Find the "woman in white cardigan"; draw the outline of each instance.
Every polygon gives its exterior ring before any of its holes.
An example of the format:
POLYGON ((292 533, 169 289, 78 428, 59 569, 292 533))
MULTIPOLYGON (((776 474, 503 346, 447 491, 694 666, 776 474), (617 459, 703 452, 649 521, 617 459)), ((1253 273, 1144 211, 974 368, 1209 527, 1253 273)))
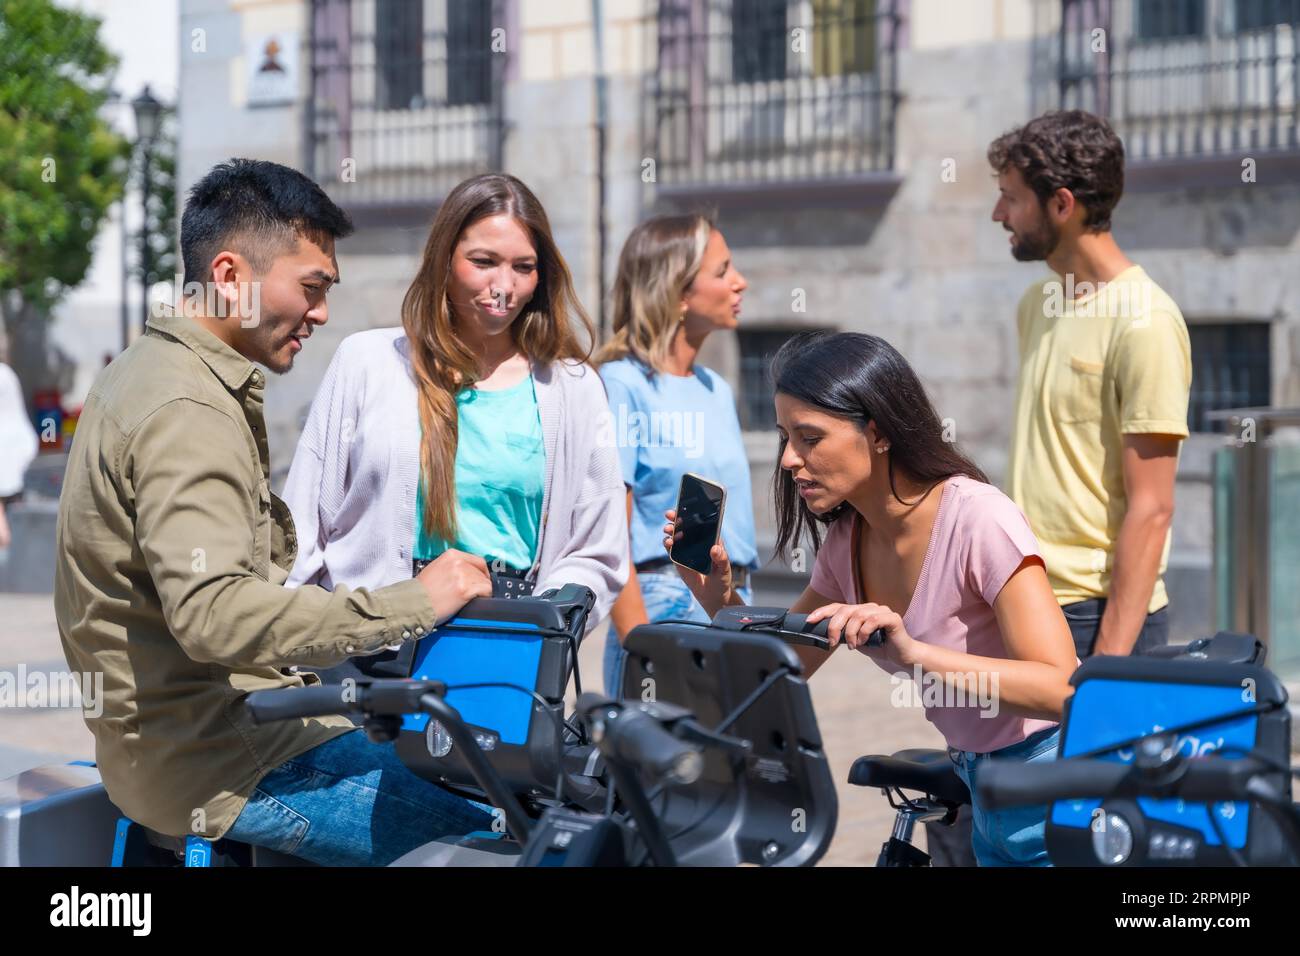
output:
POLYGON ((510 175, 488 174, 464 181, 443 201, 431 229, 419 271, 402 304, 402 327, 359 332, 343 340, 316 395, 288 475, 285 494, 297 530, 299 553, 288 583, 377 587, 412 577, 416 569, 450 548, 481 555, 510 592, 524 594, 572 583, 588 586, 597 596, 588 629, 605 617, 628 576, 628 530, 622 507, 624 491, 603 387, 568 318, 575 314, 591 338, 591 324, 580 304, 540 203, 524 184, 510 175))

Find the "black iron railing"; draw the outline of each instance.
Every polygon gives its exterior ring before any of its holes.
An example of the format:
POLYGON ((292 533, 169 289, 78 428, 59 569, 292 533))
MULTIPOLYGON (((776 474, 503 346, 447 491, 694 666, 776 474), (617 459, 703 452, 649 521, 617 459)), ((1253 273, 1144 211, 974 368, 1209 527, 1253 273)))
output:
POLYGON ((1124 141, 1131 159, 1177 159, 1300 149, 1297 127, 1300 98, 1300 0, 1039 0, 1040 36, 1050 37, 1041 47, 1034 83, 1038 111, 1052 106, 1086 109, 1108 117, 1124 141))
POLYGON ((671 186, 719 183, 738 185, 829 179, 892 170, 897 81, 896 45, 900 20, 893 0, 659 0, 657 54, 648 153, 656 162, 656 182, 671 186))
POLYGON ((311 81, 307 113, 308 159, 313 175, 335 197, 349 206, 391 206, 435 203, 464 177, 501 167, 503 134, 502 91, 506 44, 501 34, 504 0, 311 0, 311 81))

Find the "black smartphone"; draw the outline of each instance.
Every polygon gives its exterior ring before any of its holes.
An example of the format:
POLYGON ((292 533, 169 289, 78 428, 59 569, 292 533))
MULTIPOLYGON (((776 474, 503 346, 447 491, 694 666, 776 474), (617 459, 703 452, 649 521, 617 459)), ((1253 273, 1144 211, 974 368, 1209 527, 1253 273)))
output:
POLYGON ((712 569, 711 549, 719 541, 726 496, 725 486, 693 474, 688 473, 682 476, 676 508, 676 530, 669 554, 672 562, 707 575, 712 569))

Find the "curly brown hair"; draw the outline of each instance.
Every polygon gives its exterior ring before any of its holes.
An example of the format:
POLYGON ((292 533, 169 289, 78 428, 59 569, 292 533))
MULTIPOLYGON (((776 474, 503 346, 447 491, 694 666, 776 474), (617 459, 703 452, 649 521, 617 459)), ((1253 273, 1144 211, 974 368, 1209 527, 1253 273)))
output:
POLYGON ((988 159, 995 172, 1000 174, 1011 168, 1017 169, 1043 205, 1060 188, 1068 189, 1085 209, 1084 227, 1100 232, 1111 229, 1111 215, 1123 192, 1124 174, 1124 150, 1122 142, 1104 119, 1082 110, 1051 111, 999 137, 988 148, 988 159))

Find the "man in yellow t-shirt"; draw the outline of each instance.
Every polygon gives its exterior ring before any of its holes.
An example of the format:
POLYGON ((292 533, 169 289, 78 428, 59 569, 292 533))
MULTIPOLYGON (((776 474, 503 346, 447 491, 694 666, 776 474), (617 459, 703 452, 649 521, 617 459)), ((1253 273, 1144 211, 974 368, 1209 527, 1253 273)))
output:
POLYGON ((1026 515, 1038 539, 1053 588, 1074 635, 1078 655, 1140 653, 1168 641, 1167 595, 1162 577, 1167 564, 1180 442, 1186 436, 1191 370, 1189 338, 1184 319, 1174 301, 1122 252, 1110 233, 1110 215, 1123 190, 1123 146, 1104 120, 1080 110, 1046 114, 994 141, 988 152, 1001 192, 992 217, 1010 232, 1011 253, 1018 261, 1045 261, 1055 275, 1032 286, 1021 299, 1017 314, 1020 368, 1006 489, 1026 515))

